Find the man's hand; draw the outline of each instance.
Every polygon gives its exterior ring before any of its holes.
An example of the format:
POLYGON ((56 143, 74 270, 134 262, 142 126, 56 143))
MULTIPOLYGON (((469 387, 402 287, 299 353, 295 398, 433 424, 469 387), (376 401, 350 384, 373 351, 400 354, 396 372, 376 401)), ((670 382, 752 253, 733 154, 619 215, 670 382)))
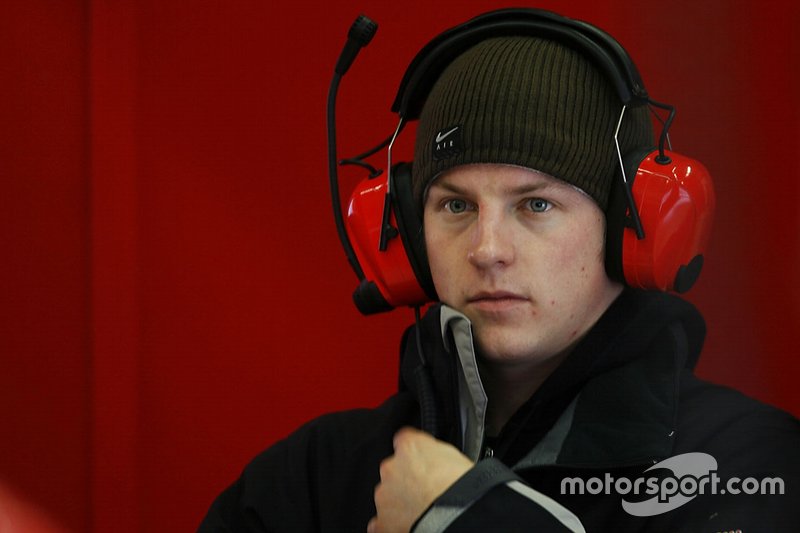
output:
POLYGON ((368 533, 407 533, 418 518, 437 497, 472 467, 473 463, 454 446, 436 439, 424 432, 411 428, 402 428, 394 437, 394 455, 381 462, 380 472, 381 482, 377 485, 374 495, 377 514, 369 523, 367 529, 368 533))

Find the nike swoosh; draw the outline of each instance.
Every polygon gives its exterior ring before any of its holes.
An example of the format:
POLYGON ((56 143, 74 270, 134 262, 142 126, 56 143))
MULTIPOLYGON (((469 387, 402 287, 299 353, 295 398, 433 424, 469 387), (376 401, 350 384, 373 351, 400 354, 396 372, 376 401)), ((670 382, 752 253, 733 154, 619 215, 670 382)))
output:
POLYGON ((454 132, 460 128, 458 126, 454 128, 445 133, 438 133, 435 139, 436 142, 439 143, 441 142, 447 137, 454 132))

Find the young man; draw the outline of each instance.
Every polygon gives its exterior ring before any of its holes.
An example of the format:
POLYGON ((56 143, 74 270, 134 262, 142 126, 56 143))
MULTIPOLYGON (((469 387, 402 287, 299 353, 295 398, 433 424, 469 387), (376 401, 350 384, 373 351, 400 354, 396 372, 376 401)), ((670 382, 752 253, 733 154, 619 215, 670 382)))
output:
MULTIPOLYGON (((545 36, 505 35, 484 38, 456 57, 438 77, 425 102, 418 129, 412 182, 421 211, 429 266, 439 300, 403 338, 400 392, 376 409, 340 413, 316 419, 254 459, 237 482, 216 500, 201 527, 202 531, 528 531, 683 531, 788 530, 800 523, 796 502, 800 489, 800 427, 794 418, 723 388, 704 383, 691 375, 705 335, 702 317, 690 304, 667 294, 628 288, 606 272, 606 242, 610 193, 620 170, 612 138, 622 105, 606 75, 578 50, 545 36), (424 357, 431 373, 438 430, 433 436, 419 430, 424 393, 411 376, 424 357), (458 143, 438 152, 444 137, 457 135, 458 143)), ((618 134, 622 153, 653 144, 649 114, 644 106, 629 110, 618 134)))

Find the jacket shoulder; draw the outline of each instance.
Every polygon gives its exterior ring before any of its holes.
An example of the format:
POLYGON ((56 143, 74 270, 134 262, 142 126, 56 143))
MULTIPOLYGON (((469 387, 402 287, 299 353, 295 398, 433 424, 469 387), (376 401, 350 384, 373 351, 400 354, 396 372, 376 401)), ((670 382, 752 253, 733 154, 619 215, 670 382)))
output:
POLYGON ((392 453, 392 440, 395 432, 402 426, 412 424, 416 415, 416 403, 408 394, 397 394, 375 409, 360 409, 331 413, 315 418, 259 454, 245 467, 239 479, 219 495, 209 510, 199 531, 315 531, 325 527, 343 530, 350 528, 364 529, 369 518, 374 515, 372 492, 378 481, 379 463, 392 453))
POLYGON ((749 397, 739 391, 699 379, 687 372, 682 382, 680 396, 676 445, 678 452, 703 451, 716 457, 721 469, 736 471, 763 471, 786 470, 800 476, 800 421, 789 413, 749 397))

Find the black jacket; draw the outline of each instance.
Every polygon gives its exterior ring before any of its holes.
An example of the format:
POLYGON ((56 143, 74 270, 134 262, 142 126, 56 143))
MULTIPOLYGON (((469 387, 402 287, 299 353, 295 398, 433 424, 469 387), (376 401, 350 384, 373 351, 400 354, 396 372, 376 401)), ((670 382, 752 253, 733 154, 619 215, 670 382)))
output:
MULTIPOLYGON (((482 459, 490 448, 492 458, 484 459, 442 495, 418 521, 415 531, 663 531, 794 531, 800 529, 800 424, 792 416, 754 401, 734 391, 699 380, 692 373, 705 333, 703 320, 691 304, 664 294, 625 290, 571 354, 504 427, 500 435, 479 452, 482 459), (646 488, 664 488, 661 500, 646 488), (762 488, 778 494, 744 494, 762 488)), ((442 308, 436 305, 422 319, 419 338, 411 327, 403 339, 400 391, 376 409, 336 413, 316 419, 259 455, 213 504, 199 531, 360 531, 374 514, 373 489, 379 481, 378 464, 392 453, 392 437, 401 426, 422 424, 440 438, 465 449, 469 447, 459 406, 459 376, 461 372, 454 330, 441 327, 442 308), (426 357, 428 380, 420 378, 419 345, 426 357)))

